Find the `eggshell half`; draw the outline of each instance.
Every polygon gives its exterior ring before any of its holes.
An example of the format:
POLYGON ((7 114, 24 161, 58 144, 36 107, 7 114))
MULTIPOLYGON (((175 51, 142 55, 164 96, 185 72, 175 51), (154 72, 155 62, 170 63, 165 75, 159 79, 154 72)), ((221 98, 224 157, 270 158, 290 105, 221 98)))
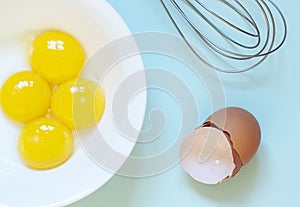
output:
POLYGON ((261 140, 261 132, 259 124, 255 117, 249 112, 241 108, 235 107, 225 108, 220 110, 216 112, 207 119, 205 123, 210 123, 215 125, 219 128, 227 132, 230 136, 230 138, 233 143, 234 148, 238 153, 241 159, 243 165, 245 165, 250 161, 257 151, 261 140))
POLYGON ((181 146, 180 153, 181 162, 180 163, 184 170, 192 177, 196 180, 208 184, 216 184, 231 176, 235 170, 234 157, 232 151, 232 147, 225 134, 221 130, 211 127, 200 127, 188 135, 184 141, 181 146))
POLYGON ((220 110, 211 115, 202 125, 186 136, 181 145, 180 152, 180 163, 182 167, 191 177, 200 182, 208 184, 215 184, 220 183, 226 179, 232 177, 237 173, 238 173, 242 166, 248 163, 256 153, 260 143, 261 137, 261 133, 259 125, 255 117, 249 112, 243 109, 235 107, 228 107, 220 110))

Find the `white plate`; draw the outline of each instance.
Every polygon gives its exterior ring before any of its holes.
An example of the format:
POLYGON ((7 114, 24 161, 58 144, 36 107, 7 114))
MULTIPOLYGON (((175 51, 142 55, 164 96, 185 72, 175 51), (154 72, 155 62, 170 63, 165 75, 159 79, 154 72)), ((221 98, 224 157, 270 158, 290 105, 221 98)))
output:
MULTIPOLYGON (((104 45, 123 36, 131 34, 127 26, 118 14, 106 1, 98 0, 51 0, 47 1, 33 0, 20 1, 16 0, 6 1, 0 0, 0 25, 1 29, 0 40, 0 85, 10 75, 18 70, 29 68, 26 53, 26 49, 30 42, 28 37, 36 31, 47 29, 58 29, 63 30, 75 36, 85 48, 89 56, 95 52, 104 45)), ((37 171, 27 168, 22 162, 17 151, 17 139, 22 127, 6 119, 1 111, 0 120, 1 135, 0 140, 0 206, 18 207, 63 206, 76 201, 88 195, 100 187, 112 177, 113 173, 106 171, 94 163, 85 153, 78 144, 72 157, 63 166, 47 171, 37 171)), ((138 55, 130 58, 131 60, 121 62, 114 67, 104 82, 104 89, 109 92, 107 96, 107 106, 112 103, 113 93, 123 80, 135 72, 143 70, 142 58, 138 55)), ((107 107, 99 127, 107 136, 111 135, 111 140, 121 140, 123 145, 116 146, 124 156, 128 156, 136 143, 126 139, 119 133, 112 121, 111 107, 107 107)), ((143 122, 146 103, 146 93, 138 98, 138 107, 130 111, 129 117, 134 117, 135 128, 140 129, 143 122)), ((145 87, 147 81, 143 80, 145 87)), ((138 133, 133 138, 134 139, 138 137, 138 133)))

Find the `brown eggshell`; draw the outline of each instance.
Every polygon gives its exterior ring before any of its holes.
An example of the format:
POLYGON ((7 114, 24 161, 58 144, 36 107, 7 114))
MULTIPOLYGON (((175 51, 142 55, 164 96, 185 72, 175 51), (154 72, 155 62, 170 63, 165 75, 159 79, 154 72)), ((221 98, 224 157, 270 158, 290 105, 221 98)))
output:
POLYGON ((217 111, 213 114, 206 120, 204 125, 210 124, 214 124, 218 128, 228 133, 233 144, 233 147, 237 152, 241 159, 242 165, 246 165, 250 161, 257 151, 260 143, 261 137, 261 131, 258 122, 254 116, 249 112, 241 108, 235 107, 228 107, 217 111))

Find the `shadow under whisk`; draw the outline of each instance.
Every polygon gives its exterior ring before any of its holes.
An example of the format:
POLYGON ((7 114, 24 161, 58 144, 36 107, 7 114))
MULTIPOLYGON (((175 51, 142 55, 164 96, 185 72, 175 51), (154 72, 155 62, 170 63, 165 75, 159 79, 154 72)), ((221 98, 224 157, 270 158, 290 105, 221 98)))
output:
POLYGON ((280 48, 284 43, 287 36, 287 24, 284 16, 277 5, 272 0, 176 0, 160 0, 172 22, 191 50, 195 55, 209 66, 217 71, 229 73, 238 73, 247 71, 253 69, 265 60, 267 56, 280 48))

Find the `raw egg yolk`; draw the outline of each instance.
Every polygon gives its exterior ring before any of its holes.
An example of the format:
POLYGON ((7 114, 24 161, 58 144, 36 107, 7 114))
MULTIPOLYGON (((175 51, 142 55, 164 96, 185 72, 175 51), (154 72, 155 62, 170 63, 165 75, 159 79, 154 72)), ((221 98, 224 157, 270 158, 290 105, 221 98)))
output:
POLYGON ((4 83, 1 89, 1 102, 2 108, 5 114, 10 118, 16 121, 23 123, 27 123, 44 115, 47 111, 50 105, 51 99, 51 91, 49 86, 46 81, 45 81, 36 74, 30 71, 23 71, 15 74, 9 77, 4 83))
POLYGON ((94 82, 88 79, 84 78, 80 78, 78 79, 73 79, 66 82, 57 87, 54 92, 52 98, 51 106, 51 110, 54 116, 71 129, 82 129, 91 127, 97 123, 101 118, 103 114, 105 106, 105 95, 103 89, 94 82))
POLYGON ((33 40, 33 44, 32 51, 30 59, 32 69, 43 77, 47 81, 52 84, 59 84, 67 80, 77 77, 81 70, 84 64, 85 60, 85 53, 83 48, 79 42, 75 38, 68 34, 60 31, 49 31, 42 34, 33 40))
POLYGON ((30 123, 24 127, 19 137, 18 144, 18 149, 21 156, 24 162, 29 166, 35 169, 43 170, 53 168, 58 166, 65 162, 71 155, 73 150, 73 139, 71 131, 60 122, 52 118, 41 118, 30 123))

